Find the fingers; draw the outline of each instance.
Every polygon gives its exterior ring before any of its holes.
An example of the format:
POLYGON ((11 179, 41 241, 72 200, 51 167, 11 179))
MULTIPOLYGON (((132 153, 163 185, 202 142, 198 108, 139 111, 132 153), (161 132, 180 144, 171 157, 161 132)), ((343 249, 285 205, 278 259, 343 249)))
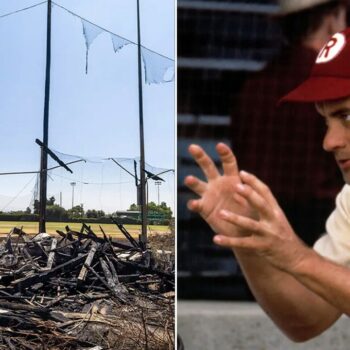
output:
POLYGON ((234 200, 240 207, 245 208, 246 208, 248 204, 246 199, 240 195, 236 192, 233 193, 233 198, 234 200))
POLYGON ((220 217, 224 220, 239 227, 240 228, 252 234, 262 234, 265 232, 264 227, 262 223, 253 219, 230 212, 226 210, 221 210, 220 213, 220 217))
POLYGON ((189 200, 187 204, 188 209, 194 212, 201 212, 202 208, 202 203, 200 199, 196 199, 198 200, 189 200))
POLYGON ((198 195, 201 196, 205 191, 207 187, 207 183, 203 181, 202 181, 196 177, 192 176, 187 176, 184 181, 185 185, 198 195))
POLYGON ((200 146, 193 144, 189 146, 189 152, 200 167, 204 173, 207 179, 209 180, 217 178, 220 174, 211 158, 208 156, 200 146))
POLYGON ((255 176, 245 171, 240 171, 240 176, 243 182, 251 187, 271 205, 269 206, 278 206, 278 204, 275 198, 267 185, 265 184, 255 176))
POLYGON ((236 187, 238 194, 245 198, 251 206, 257 210, 260 215, 266 218, 270 219, 273 217, 273 213, 271 207, 271 205, 266 201, 264 197, 263 197, 251 187, 248 185, 238 184, 236 187))
POLYGON ((238 175, 238 168, 236 159, 232 151, 228 146, 223 143, 219 143, 216 147, 216 149, 220 157, 222 164, 224 172, 224 174, 229 175, 238 175))
POLYGON ((245 237, 230 237, 222 235, 215 235, 213 239, 214 243, 220 246, 230 248, 254 249, 256 248, 256 243, 253 236, 245 237))

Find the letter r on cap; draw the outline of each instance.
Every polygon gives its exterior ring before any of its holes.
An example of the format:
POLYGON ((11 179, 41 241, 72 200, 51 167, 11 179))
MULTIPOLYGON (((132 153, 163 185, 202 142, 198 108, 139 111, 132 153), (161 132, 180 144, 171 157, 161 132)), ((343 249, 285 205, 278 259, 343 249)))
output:
POLYGON ((330 51, 337 43, 337 39, 335 38, 331 38, 329 41, 323 48, 320 52, 319 54, 319 58, 323 57, 322 56, 326 59, 327 59, 330 51))
POLYGON ((346 40, 344 35, 341 33, 337 33, 333 35, 333 37, 324 46, 319 53, 319 54, 316 60, 316 63, 325 63, 330 61, 336 57, 341 51, 345 45, 346 40))

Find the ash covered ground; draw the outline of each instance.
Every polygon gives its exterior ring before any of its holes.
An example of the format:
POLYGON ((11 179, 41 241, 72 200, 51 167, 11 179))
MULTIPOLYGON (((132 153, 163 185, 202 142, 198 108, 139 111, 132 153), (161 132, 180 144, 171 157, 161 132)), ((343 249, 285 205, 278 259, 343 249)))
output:
POLYGON ((80 231, 71 231, 68 226, 65 232, 58 232, 58 237, 43 235, 29 236, 19 229, 14 229, 0 244, 0 349, 89 349, 93 350, 112 349, 174 349, 174 305, 175 297, 174 260, 174 233, 149 234, 149 249, 145 250, 141 249, 137 241, 131 238, 121 241, 111 240, 105 232, 102 237, 97 236, 88 226, 84 225, 80 231))

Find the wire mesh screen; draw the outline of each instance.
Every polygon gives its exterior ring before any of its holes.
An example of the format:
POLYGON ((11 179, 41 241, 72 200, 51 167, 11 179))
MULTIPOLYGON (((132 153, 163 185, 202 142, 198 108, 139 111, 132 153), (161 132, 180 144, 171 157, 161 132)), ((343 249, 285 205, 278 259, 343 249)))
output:
MULTIPOLYGON (((81 207, 85 214, 89 211, 102 212, 107 216, 118 211, 127 211, 132 204, 140 204, 137 187, 140 183, 141 171, 146 172, 146 200, 161 205, 163 201, 174 212, 175 202, 174 185, 174 26, 171 22, 173 10, 172 0, 162 3, 156 0, 149 2, 140 1, 141 27, 141 62, 146 168, 140 170, 140 139, 137 30, 137 8, 135 3, 107 0, 97 6, 95 0, 73 2, 64 0, 52 1, 51 18, 51 73, 48 146, 60 160, 68 165, 72 173, 61 167, 49 155, 47 195, 48 204, 63 207, 67 212, 74 207, 81 207), (150 7, 164 15, 154 22, 150 7)), ((41 149, 35 140, 43 140, 43 125, 47 31, 47 1, 7 0, 0 3, 0 44, 2 48, 0 71, 2 78, 0 84, 1 101, 0 105, 3 135, 0 142, 0 213, 9 215, 24 214, 37 214, 39 195, 38 173, 40 169, 40 155, 41 149)))
MULTIPOLYGON (((78 205, 82 205, 85 210, 101 210, 107 213, 113 213, 129 209, 131 204, 138 204, 137 179, 140 179, 140 163, 138 158, 134 159, 113 157, 107 158, 90 158, 67 155, 56 152, 60 159, 64 161, 73 172, 72 174, 61 167, 48 171, 49 178, 48 187, 49 185, 48 198, 53 196, 63 207, 68 208, 78 205)), ((146 164, 146 170, 150 175, 146 177, 146 186, 148 201, 158 204, 162 202, 173 203, 174 201, 172 190, 174 182, 174 174, 171 169, 157 168, 153 166, 146 164), (160 182, 154 179, 153 180, 152 175, 156 175, 161 178, 160 182)), ((49 168, 53 168, 57 163, 50 159, 49 164, 49 168)), ((35 192, 32 197, 35 198, 35 192)))
POLYGON ((215 143, 222 141, 231 145, 237 157, 240 168, 254 173, 270 186, 296 231, 307 244, 311 245, 324 230, 325 221, 334 207, 335 196, 342 186, 340 174, 333 159, 322 150, 322 140, 325 129, 322 119, 317 116, 313 106, 295 105, 276 106, 279 99, 306 78, 318 51, 301 44, 296 35, 287 36, 291 25, 298 29, 306 27, 305 20, 316 21, 317 26, 323 14, 338 10, 328 4, 293 18, 288 19, 275 16, 279 9, 276 1, 180 1, 178 16, 178 114, 178 236, 179 296, 189 298, 222 298, 245 299, 251 298, 244 282, 239 268, 230 251, 213 246, 211 230, 199 217, 186 209, 186 201, 194 196, 183 186, 184 177, 190 173, 204 178, 186 151, 189 143, 197 143, 203 146, 219 166, 219 160, 215 150, 215 143))

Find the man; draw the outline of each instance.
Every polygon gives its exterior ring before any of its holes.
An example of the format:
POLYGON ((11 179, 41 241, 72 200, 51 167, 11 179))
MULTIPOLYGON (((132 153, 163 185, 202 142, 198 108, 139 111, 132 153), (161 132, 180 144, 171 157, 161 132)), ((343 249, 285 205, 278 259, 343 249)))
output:
POLYGON ((243 171, 239 172, 234 155, 228 147, 222 143, 217 145, 217 151, 222 161, 223 175, 220 174, 213 162, 199 145, 191 145, 189 150, 207 178, 207 183, 189 175, 185 180, 186 185, 201 197, 188 202, 189 209, 198 212, 207 222, 215 233, 214 242, 220 246, 231 248, 238 259, 250 287, 260 305, 278 326, 294 341, 304 341, 316 336, 332 325, 343 313, 350 316, 350 139, 350 28, 343 32, 335 34, 320 52, 308 79, 281 101, 314 102, 327 127, 323 142, 324 149, 333 154, 346 183, 337 197, 336 208, 327 221, 326 228, 327 233, 318 240, 313 249, 306 246, 296 235, 268 187, 255 176, 243 171))
POLYGON ((319 146, 322 141, 324 127, 313 106, 306 104, 276 106, 279 99, 306 79, 316 58, 318 52, 334 33, 346 28, 346 3, 341 0, 279 0, 281 11, 278 17, 286 42, 280 53, 263 71, 251 76, 246 82, 232 115, 232 144, 242 167, 248 171, 258 174, 261 179, 270 186, 279 203, 288 216, 292 226, 309 246, 313 244, 323 229, 323 223, 334 207, 334 196, 341 190, 342 183, 340 174, 330 155, 321 151, 319 146), (308 216, 303 215, 308 211, 308 216))

